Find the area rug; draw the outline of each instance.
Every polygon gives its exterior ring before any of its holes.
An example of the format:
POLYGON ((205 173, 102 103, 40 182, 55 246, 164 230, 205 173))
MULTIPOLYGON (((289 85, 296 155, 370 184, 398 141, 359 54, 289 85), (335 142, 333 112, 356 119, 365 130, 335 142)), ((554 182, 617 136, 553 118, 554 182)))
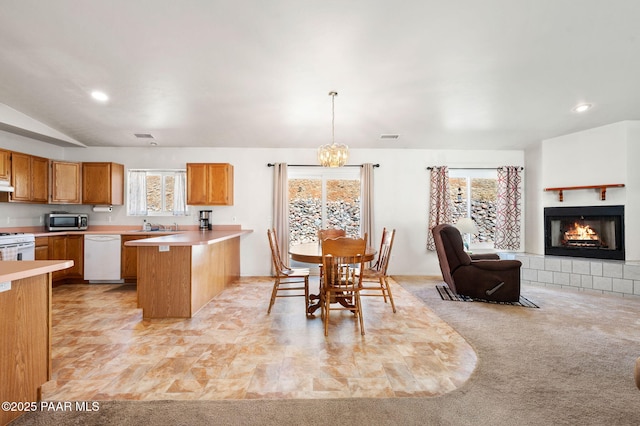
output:
POLYGON ((461 295, 455 293, 446 285, 436 285, 436 289, 440 295, 441 299, 446 301, 479 302, 518 306, 533 308, 539 308, 539 306, 530 300, 525 297, 521 295, 518 302, 503 302, 491 301, 483 299, 473 298, 467 296, 461 295))

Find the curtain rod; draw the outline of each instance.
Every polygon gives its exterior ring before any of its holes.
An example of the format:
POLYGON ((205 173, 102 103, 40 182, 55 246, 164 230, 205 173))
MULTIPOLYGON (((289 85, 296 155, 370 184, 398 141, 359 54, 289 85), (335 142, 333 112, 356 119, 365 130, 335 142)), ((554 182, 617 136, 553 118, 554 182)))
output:
MULTIPOLYGON (((289 167, 325 167, 320 165, 316 164, 311 165, 299 164, 288 164, 289 167)), ((345 165, 341 167, 363 167, 362 163, 359 165, 355 164, 357 165, 345 165)), ((276 163, 268 163, 267 166, 270 167, 274 167, 276 163)), ((374 169, 375 168, 380 167, 380 164, 373 164, 374 169)))
MULTIPOLYGON (((502 166, 500 167, 472 167, 466 168, 467 167, 448 168, 451 170, 496 170, 502 168, 506 166, 502 166)), ((430 166, 426 168, 428 169, 426 170, 431 170, 438 166, 430 166)), ((524 167, 520 166, 518 170, 524 170, 524 167)))

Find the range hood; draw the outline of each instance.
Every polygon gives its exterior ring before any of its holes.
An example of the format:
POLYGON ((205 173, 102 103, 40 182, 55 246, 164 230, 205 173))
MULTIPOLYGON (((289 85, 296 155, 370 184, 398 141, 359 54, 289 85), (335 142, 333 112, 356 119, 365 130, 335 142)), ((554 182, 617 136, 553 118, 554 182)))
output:
POLYGON ((10 185, 10 182, 6 181, 0 181, 0 192, 14 192, 14 187, 10 185))

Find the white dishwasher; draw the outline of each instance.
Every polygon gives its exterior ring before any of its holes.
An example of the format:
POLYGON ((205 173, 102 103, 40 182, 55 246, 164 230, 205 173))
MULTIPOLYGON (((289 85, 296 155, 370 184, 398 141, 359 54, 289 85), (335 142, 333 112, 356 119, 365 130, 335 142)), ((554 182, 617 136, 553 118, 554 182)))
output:
POLYGON ((85 234, 84 239, 84 279, 93 282, 121 282, 121 236, 113 234, 85 234))

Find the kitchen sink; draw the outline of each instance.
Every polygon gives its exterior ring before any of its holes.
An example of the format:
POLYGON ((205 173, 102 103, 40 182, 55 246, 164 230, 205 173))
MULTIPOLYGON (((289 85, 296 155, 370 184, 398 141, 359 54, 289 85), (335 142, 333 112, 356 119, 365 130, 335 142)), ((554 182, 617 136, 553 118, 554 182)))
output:
POLYGON ((153 230, 136 230, 132 232, 146 233, 161 232, 167 233, 170 233, 179 232, 174 230, 159 229, 155 229, 153 230))

